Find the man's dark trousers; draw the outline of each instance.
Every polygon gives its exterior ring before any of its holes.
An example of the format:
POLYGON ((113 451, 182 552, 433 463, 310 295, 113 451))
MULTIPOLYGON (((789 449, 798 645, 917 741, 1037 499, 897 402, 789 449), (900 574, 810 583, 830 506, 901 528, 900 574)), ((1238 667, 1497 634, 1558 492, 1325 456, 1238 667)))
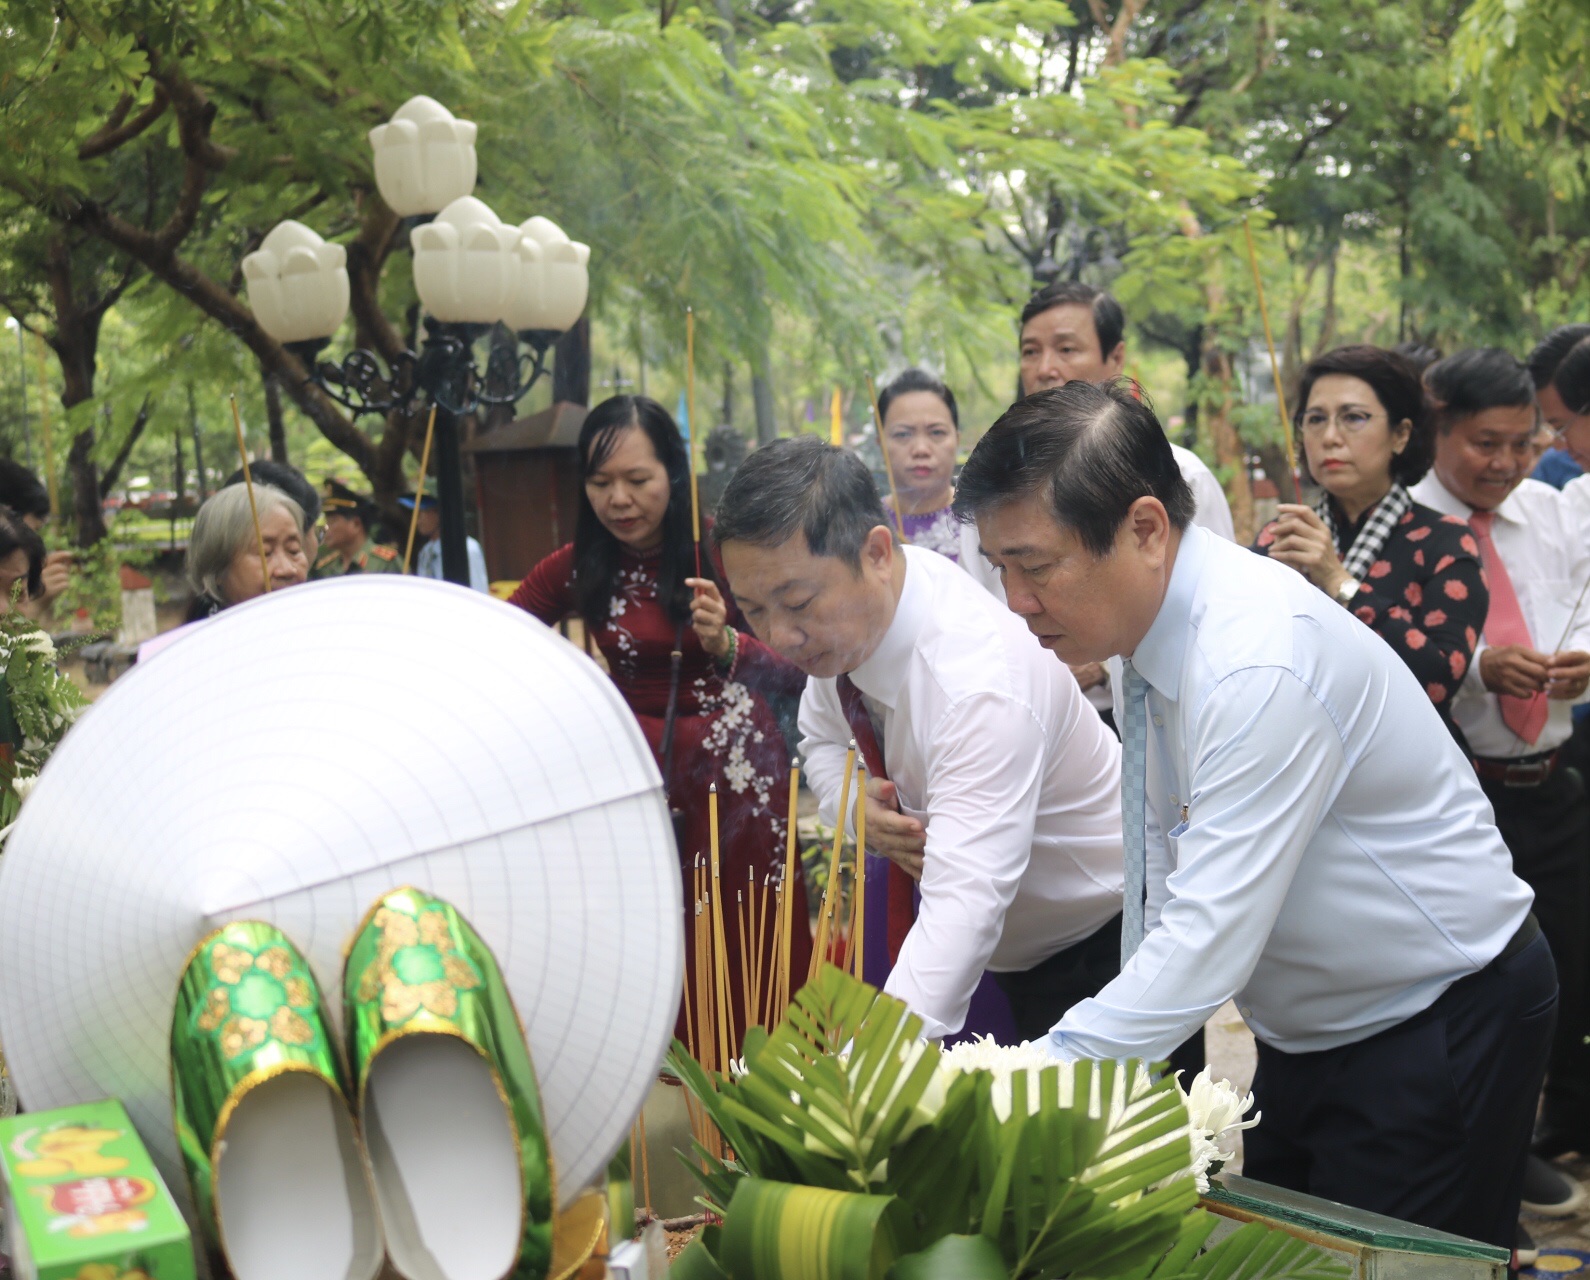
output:
MULTIPOLYGON (((1117 915, 1088 937, 1058 953, 1029 970, 994 974, 995 979, 1009 1000, 1019 1036, 1024 1040, 1042 1039, 1071 1006, 1094 996, 1120 972, 1121 917, 1117 915)), ((1186 1087, 1205 1064, 1204 1033, 1202 1027, 1170 1056, 1170 1069, 1184 1071, 1183 1083, 1186 1087)))
POLYGON ((1506 1248, 1513 1248, 1524 1165, 1556 1013, 1556 975, 1548 944, 1538 931, 1518 949, 1455 983, 1425 1011, 1362 1041, 1314 1053, 1289 1054, 1259 1042, 1254 1091, 1263 1121, 1244 1135, 1244 1175, 1506 1248))
POLYGON ((1497 827, 1512 854, 1515 873, 1536 891, 1534 910, 1557 963, 1560 990, 1556 1032, 1549 1061, 1543 1103, 1542 1123, 1576 1142, 1590 1140, 1590 1047, 1585 1042, 1590 1029, 1590 937, 1590 803, 1580 771, 1559 765, 1545 781, 1535 787, 1510 787, 1498 781, 1481 781, 1495 811, 1497 827))

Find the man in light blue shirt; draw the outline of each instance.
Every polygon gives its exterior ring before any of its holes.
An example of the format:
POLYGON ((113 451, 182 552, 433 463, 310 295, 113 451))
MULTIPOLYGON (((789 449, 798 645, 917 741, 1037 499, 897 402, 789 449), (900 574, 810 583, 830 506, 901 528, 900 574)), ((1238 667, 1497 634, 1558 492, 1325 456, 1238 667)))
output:
MULTIPOLYGON (((436 495, 434 482, 427 482, 424 492, 419 496, 420 508, 416 527, 419 537, 425 540, 415 554, 415 575, 441 580, 445 577, 443 568, 439 502, 436 495)), ((478 592, 489 593, 490 586, 482 548, 475 538, 467 536, 466 545, 470 587, 478 592)), ((411 511, 416 499, 411 495, 399 498, 399 505, 411 511)))
POLYGON ((1295 573, 1190 525, 1192 498, 1151 409, 1122 388, 1073 383, 1020 401, 985 435, 962 473, 955 509, 977 521, 981 547, 1002 574, 1010 607, 1066 663, 1126 658, 1116 711, 1123 729, 1123 839, 1127 890, 1121 976, 1059 1017, 1045 1044, 1060 1058, 1162 1057, 1232 997, 1259 1041, 1255 1088, 1265 1121, 1245 1142, 1248 1175, 1511 1248, 1525 1154, 1556 1007, 1552 959, 1473 772, 1408 669, 1377 636, 1295 573))

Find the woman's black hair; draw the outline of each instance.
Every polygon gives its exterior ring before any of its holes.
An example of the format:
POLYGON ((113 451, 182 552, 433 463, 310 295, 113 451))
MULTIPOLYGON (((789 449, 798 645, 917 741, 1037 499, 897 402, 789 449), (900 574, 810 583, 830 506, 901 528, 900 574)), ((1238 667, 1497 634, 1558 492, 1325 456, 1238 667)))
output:
POLYGON ((1570 413, 1580 416, 1590 411, 1590 335, 1578 341, 1563 354, 1553 373, 1551 384, 1570 413))
MULTIPOLYGON (((607 461, 625 432, 634 427, 644 432, 670 480, 670 500, 663 519, 658 599, 675 624, 689 625, 691 593, 684 580, 695 575, 695 554, 692 532, 688 449, 673 418, 661 404, 647 397, 621 395, 610 398, 593 408, 582 425, 577 443, 582 479, 574 539, 575 595, 580 615, 589 629, 598 629, 607 623, 618 574, 622 547, 617 538, 600 522, 582 483, 607 461)), ((702 562, 702 576, 716 580, 709 559, 702 562)))
POLYGON ((913 392, 928 392, 938 397, 947 406, 954 428, 959 431, 958 410, 954 394, 942 380, 924 369, 912 367, 900 373, 883 388, 878 397, 878 417, 880 424, 886 420, 889 408, 893 401, 901 395, 913 392))
POLYGON ((1525 364, 1503 349, 1491 347, 1461 351, 1436 362, 1425 371, 1424 382, 1430 400, 1436 427, 1441 435, 1449 434, 1458 421, 1493 408, 1535 408, 1535 386, 1525 364))
POLYGON ((26 591, 31 598, 42 595, 42 569, 46 551, 43 541, 39 534, 28 525, 21 515, 10 507, 0 505, 0 560, 21 549, 27 556, 26 591))
MULTIPOLYGON (((255 485, 269 485, 279 489, 296 502, 304 513, 304 528, 300 531, 306 534, 318 524, 322 513, 321 493, 296 467, 270 459, 258 459, 251 464, 249 477, 255 485)), ((228 487, 245 482, 244 472, 240 467, 228 477, 222 487, 228 487)), ((365 520, 366 528, 370 528, 370 520, 365 520)))
POLYGON ((1334 375, 1356 377, 1370 386, 1387 414, 1389 430, 1405 420, 1411 423, 1407 444, 1401 453, 1391 457, 1390 472, 1393 481, 1407 488, 1425 476, 1433 459, 1433 432, 1424 392, 1414 363, 1402 353, 1362 344, 1339 347, 1312 360, 1302 371, 1294 426, 1300 429, 1313 385, 1322 377, 1334 375))

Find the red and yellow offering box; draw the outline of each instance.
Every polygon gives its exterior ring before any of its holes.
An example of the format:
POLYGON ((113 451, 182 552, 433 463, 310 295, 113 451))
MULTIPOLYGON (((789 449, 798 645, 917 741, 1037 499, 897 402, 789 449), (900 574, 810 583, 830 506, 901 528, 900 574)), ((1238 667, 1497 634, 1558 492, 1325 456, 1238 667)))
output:
POLYGON ((0 1174, 3 1178, 13 1271, 17 1280, 196 1280, 188 1228, 119 1101, 108 1100, 0 1120, 0 1174))

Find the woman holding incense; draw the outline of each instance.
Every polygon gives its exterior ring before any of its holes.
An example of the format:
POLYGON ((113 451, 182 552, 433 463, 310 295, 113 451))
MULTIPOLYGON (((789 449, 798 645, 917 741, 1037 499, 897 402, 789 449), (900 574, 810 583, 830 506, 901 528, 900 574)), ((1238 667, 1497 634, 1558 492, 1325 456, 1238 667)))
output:
POLYGON ((957 563, 1002 602, 1005 597, 996 572, 978 549, 976 528, 958 521, 952 513, 953 483, 960 441, 958 411, 954 394, 941 379, 919 368, 909 368, 895 378, 879 393, 878 404, 882 448, 893 492, 885 506, 894 519, 901 541, 936 552, 957 563))
POLYGON ((1303 371, 1296 422, 1309 475, 1323 490, 1315 506, 1281 503, 1278 518, 1261 530, 1254 549, 1295 568, 1380 635, 1413 672, 1460 745, 1466 745, 1452 717, 1453 702, 1471 664, 1490 600, 1473 531, 1462 521, 1417 503, 1407 492, 1430 468, 1434 437, 1422 387, 1411 363, 1396 353, 1361 344, 1334 349, 1311 362, 1303 371))
MULTIPOLYGON (((763 887, 782 876, 788 831, 790 760, 764 692, 799 692, 805 676, 756 640, 743 622, 711 557, 698 562, 692 527, 688 450, 671 415, 647 397, 614 396, 591 410, 577 441, 583 482, 573 541, 539 562, 509 599, 549 625, 571 616, 580 617, 657 756, 679 833, 687 939, 695 936, 696 860, 711 855, 707 787, 716 782, 719 808, 720 893, 735 1032, 744 1035, 746 986, 766 1000, 773 964, 772 896, 763 887), (741 904, 748 932, 759 940, 759 956, 748 941, 741 961, 741 904), (752 922, 765 896, 768 922, 752 922)), ((793 895, 789 947, 792 990, 806 974, 811 947, 804 879, 798 875, 784 890, 793 895)), ((687 945, 686 990, 697 991, 696 955, 687 945)), ((678 1034, 694 1033, 681 1010, 678 1034)))

